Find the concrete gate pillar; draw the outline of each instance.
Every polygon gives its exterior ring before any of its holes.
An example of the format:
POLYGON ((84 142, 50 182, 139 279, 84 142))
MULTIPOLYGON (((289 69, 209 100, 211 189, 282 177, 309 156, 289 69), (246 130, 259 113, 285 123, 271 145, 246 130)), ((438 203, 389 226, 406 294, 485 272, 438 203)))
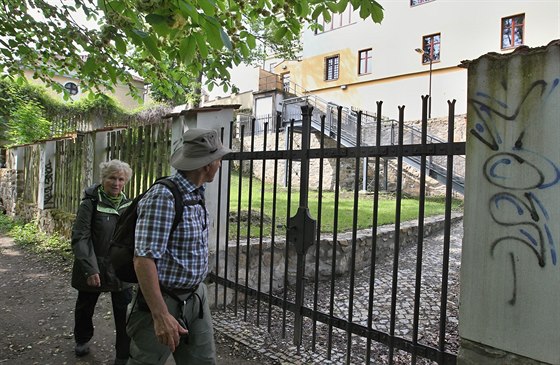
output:
POLYGON ((460 338, 459 364, 560 364, 560 69, 560 41, 553 41, 546 47, 532 49, 523 47, 508 55, 488 54, 468 63, 468 89, 465 211, 464 220, 464 238, 461 269, 460 338))
MULTIPOLYGON (((191 128, 197 128, 214 129, 218 131, 219 136, 223 127, 224 146, 229 147, 230 125, 234 119, 233 112, 240 105, 226 105, 191 109, 183 111, 173 119, 172 128, 172 153, 182 145, 182 134, 187 130, 191 128)), ((211 218, 209 236, 209 251, 213 254, 216 250, 216 245, 218 241, 222 244, 226 241, 225 230, 225 225, 228 219, 227 212, 225 208, 228 197, 227 193, 228 191, 226 184, 222 184, 220 193, 222 206, 218 208, 219 183, 217 174, 215 180, 207 185, 205 194, 206 200, 206 205, 211 218), (220 225, 220 230, 218 233, 218 221, 220 225)), ((229 169, 229 162, 225 160, 222 164, 222 176, 226 179, 229 169)))

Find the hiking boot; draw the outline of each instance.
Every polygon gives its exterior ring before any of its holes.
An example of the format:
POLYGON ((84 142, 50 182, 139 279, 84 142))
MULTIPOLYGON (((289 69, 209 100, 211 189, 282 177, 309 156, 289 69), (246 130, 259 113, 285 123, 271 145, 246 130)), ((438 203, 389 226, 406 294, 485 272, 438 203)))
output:
POLYGON ((84 356, 88 354, 90 350, 89 349, 89 342, 85 342, 87 343, 76 343, 75 350, 75 352, 76 356, 80 357, 84 356))

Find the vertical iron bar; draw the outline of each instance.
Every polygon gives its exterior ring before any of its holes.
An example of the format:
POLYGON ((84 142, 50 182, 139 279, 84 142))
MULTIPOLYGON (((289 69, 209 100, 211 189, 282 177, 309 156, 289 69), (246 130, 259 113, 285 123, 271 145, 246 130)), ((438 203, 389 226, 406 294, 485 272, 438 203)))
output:
MULTIPOLYGON (((287 198, 286 221, 286 228, 291 216, 291 199, 292 177, 293 146, 293 140, 295 119, 290 120, 289 148, 288 153, 288 161, 287 198)), ((282 328, 282 338, 286 338, 286 326, 287 304, 288 283, 289 253, 289 241, 290 231, 286 230, 285 252, 285 256, 283 301, 282 328)))
MULTIPOLYGON (((374 192, 374 198, 372 212, 372 242, 370 268, 369 294, 368 309, 368 316, 367 323, 368 329, 373 329, 374 290, 375 286, 375 272, 376 264, 377 242, 377 230, 379 211, 379 196, 380 174, 380 157, 376 155, 375 159, 374 192)), ((381 125, 382 105, 382 101, 377 101, 376 128, 376 137, 375 146, 378 147, 381 145, 381 125)), ((371 349, 371 337, 368 336, 367 340, 366 357, 366 365, 370 365, 371 349)))
MULTIPOLYGON (((252 213, 253 187, 253 178, 254 180, 253 172, 254 164, 253 159, 249 159, 249 177, 248 198, 247 231, 245 257, 246 264, 245 267, 245 288, 248 289, 249 287, 249 273, 250 263, 251 253, 250 255, 251 247, 251 235, 252 213)), ((251 137, 250 152, 254 154, 255 132, 255 118, 252 118, 251 123, 251 137)), ((247 320, 248 292, 245 293, 244 300, 244 321, 248 321, 247 320)))
POLYGON ((319 159, 318 191, 317 220, 317 226, 315 252, 315 275, 314 290, 313 311, 312 346, 312 351, 316 351, 317 321, 318 304, 319 284, 320 251, 321 233, 322 198, 323 192, 323 179, 324 169, 323 165, 324 161, 323 153, 324 149, 325 133, 325 123, 326 115, 321 115, 321 124, 320 145, 321 155, 319 159))
MULTIPOLYGON (((309 171, 309 151, 311 127, 311 119, 313 107, 305 105, 301 107, 302 113, 301 153, 300 170, 300 183, 299 208, 308 208, 309 171)), ((296 293, 295 301, 296 307, 294 325, 294 344, 300 348, 302 341, 303 321, 302 310, 304 301, 305 277, 305 253, 298 252, 297 256, 296 277, 296 293)), ((307 227, 304 220, 303 227, 298 227, 303 233, 312 227, 307 227)), ((301 244, 305 247, 305 242, 301 244)), ((304 236, 301 233, 300 237, 304 236)))
MULTIPOLYGON (((226 230, 225 235, 226 239, 224 257, 225 255, 224 272, 224 277, 227 282, 228 278, 228 274, 229 252, 229 229, 230 227, 229 216, 226 220, 226 230)), ((228 163, 229 165, 227 179, 228 192, 227 196, 226 207, 228 214, 229 214, 231 206, 231 186, 232 164, 230 160, 228 163)), ((233 120, 230 124, 229 147, 232 151, 233 143, 233 129, 235 125, 233 120)), ((224 299, 223 308, 225 312, 227 305, 227 285, 224 285, 224 299)))
MULTIPOLYGON (((291 163, 287 158, 285 161, 284 159, 284 175, 283 186, 286 187, 288 186, 288 177, 291 173, 290 169, 291 163)), ((293 123, 291 123, 285 130, 284 134, 285 138, 284 145, 286 151, 289 151, 290 138, 289 137, 290 134, 293 129, 293 123)))
MULTIPOLYGON (((257 326, 260 326, 260 307, 261 291, 262 269, 263 245, 263 230, 265 193, 265 187, 266 163, 266 159, 263 159, 262 162, 261 178, 260 215, 260 222, 259 227, 260 231, 259 236, 259 253, 258 268, 257 291, 257 326)), ((266 151, 267 147, 267 138, 269 121, 264 124, 263 145, 263 151, 266 151)))
POLYGON ((362 177, 362 189, 364 192, 367 191, 367 175, 368 165, 368 157, 366 156, 363 157, 362 177))
MULTIPOLYGON (((242 174, 243 168, 243 161, 240 157, 239 163, 238 182, 238 190, 237 213, 237 223, 236 246, 235 285, 239 284, 239 272, 240 246, 241 214, 242 186, 243 178, 242 174)), ((240 152, 243 152, 244 148, 244 134, 245 126, 246 125, 242 124, 240 134, 240 152)), ((237 316, 238 304, 238 290, 234 290, 234 315, 237 316)))
MULTIPOLYGON (((270 262, 269 295, 272 299, 273 290, 274 276, 274 262, 275 244, 276 222, 276 216, 277 190, 278 180, 277 182, 278 174, 278 159, 274 159, 274 170, 273 191, 272 212, 271 245, 270 249, 271 251, 270 262)), ((281 120, 282 116, 279 112, 277 115, 277 120, 275 132, 275 151, 278 152, 279 150, 279 140, 281 120)), ((272 301, 268 301, 268 332, 271 333, 272 317, 272 301)))
MULTIPOLYGON (((219 275, 220 265, 219 255, 220 251, 220 240, 221 218, 221 214, 218 214, 216 221, 216 254, 215 267, 216 275, 219 275)), ((221 192, 223 172, 221 166, 218 173, 218 195, 217 200, 218 212, 222 211, 220 208, 222 204, 222 196, 221 192)), ((218 285, 215 285, 215 301, 217 306, 218 300, 218 285)), ((222 126, 220 133, 220 139, 223 145, 224 139, 224 129, 222 126)), ((227 248, 227 236, 224 243, 227 248)), ((226 220, 227 222, 227 215, 226 220)))
MULTIPOLYGON (((360 179, 359 175, 360 167, 361 151, 357 153, 355 160, 354 192, 354 199, 352 227, 351 256, 350 277, 349 291, 348 308, 348 322, 353 323, 354 295, 355 273, 354 267, 355 268, 357 244, 358 215, 359 209, 359 191, 360 179)), ((361 146, 361 125, 362 111, 359 111, 357 117, 356 140, 356 146, 359 150, 361 146)), ((352 336, 352 332, 347 329, 347 356, 346 361, 348 365, 351 364, 352 336)))
POLYGON ((399 106, 399 120, 398 143, 399 151, 397 161, 397 178, 396 197, 395 220, 394 253, 393 262, 391 308, 390 328, 389 347, 389 365, 393 364, 394 350, 394 341, 396 321, 396 311, 398 288, 398 275, 400 246, 400 226, 401 212, 402 190, 403 160, 402 150, 403 142, 404 118, 404 106, 399 106))
MULTIPOLYGON (((426 186, 426 155, 422 154, 420 162, 420 180, 419 203, 418 223, 417 252, 414 304, 413 327, 412 341, 414 345, 412 355, 412 364, 415 365, 417 361, 416 348, 418 341, 419 314, 420 306, 420 299, 422 276, 423 247, 424 229, 425 202, 426 186)), ((422 146, 427 144, 427 106, 428 98, 422 95, 422 121, 421 142, 422 146)))
MULTIPOLYGON (((443 246, 442 288, 441 289, 440 320, 438 349, 440 350, 439 355, 438 364, 443 364, 443 356, 445 349, 446 320, 448 285, 450 247, 451 221, 452 197, 453 169, 453 152, 450 148, 447 152, 446 198, 445 203, 444 241, 443 246)), ((454 142, 454 126, 455 104, 456 100, 448 101, 448 144, 454 142)))
MULTIPOLYGON (((333 218, 333 236, 331 272, 330 294, 329 313, 330 321, 329 319, 327 352, 327 359, 330 360, 332 355, 332 334, 333 328, 332 321, 334 317, 335 286, 336 274, 336 259, 337 255, 336 253, 338 237, 338 221, 339 195, 339 189, 335 189, 335 196, 333 218)), ((337 112, 337 117, 339 122, 337 125, 337 136, 336 141, 337 149, 341 149, 341 125, 340 121, 342 117, 342 107, 339 105, 337 112)), ((335 176, 335 186, 338 187, 340 182, 340 157, 336 157, 335 176)))

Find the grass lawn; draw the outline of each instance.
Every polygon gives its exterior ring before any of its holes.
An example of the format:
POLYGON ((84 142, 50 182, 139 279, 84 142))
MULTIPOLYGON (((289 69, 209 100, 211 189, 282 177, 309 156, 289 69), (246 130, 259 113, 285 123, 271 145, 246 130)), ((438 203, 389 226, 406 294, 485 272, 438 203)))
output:
MULTIPOLYGON (((277 226, 285 226, 288 216, 292 217, 296 214, 299 203, 299 192, 296 188, 288 192, 287 188, 277 187, 276 196, 275 222, 272 222, 273 215, 274 185, 266 183, 264 185, 264 195, 262 181, 253 178, 252 185, 252 194, 249 200, 249 188, 250 180, 244 176, 242 180, 241 200, 238 199, 239 179, 238 174, 232 174, 230 192, 230 212, 236 214, 239 210, 246 215, 249 209, 254 212, 251 216, 251 237, 258 237, 260 233, 260 226, 261 202, 264 214, 263 223, 263 236, 270 236, 273 223, 277 226), (288 199, 290 199, 290 209, 288 213, 288 199)), ((335 210, 335 192, 330 191, 322 193, 321 200, 317 191, 309 191, 309 211, 313 219, 318 220, 320 207, 320 231, 325 232, 333 232, 335 225, 335 213, 339 213, 336 218, 338 232, 344 232, 352 230, 354 219, 354 192, 340 192, 337 210, 335 210)), ((357 205, 357 229, 372 228, 374 214, 373 210, 374 200, 374 195, 359 194, 357 205)), ((396 196, 383 193, 379 195, 378 210, 378 225, 390 224, 395 222, 396 208, 396 196)), ((406 197, 401 200, 401 222, 418 218, 420 201, 416 198, 406 197)), ((445 214, 445 197, 432 197, 425 200, 425 216, 445 214)), ((237 222, 231 222, 229 230, 230 239, 235 238, 237 233, 237 222)), ((240 227, 240 236, 247 237, 247 223, 243 218, 240 227)), ((462 201, 455 198, 452 202, 452 209, 458 210, 462 208, 462 201)), ((276 229, 276 234, 281 235, 285 234, 285 227, 276 229)))

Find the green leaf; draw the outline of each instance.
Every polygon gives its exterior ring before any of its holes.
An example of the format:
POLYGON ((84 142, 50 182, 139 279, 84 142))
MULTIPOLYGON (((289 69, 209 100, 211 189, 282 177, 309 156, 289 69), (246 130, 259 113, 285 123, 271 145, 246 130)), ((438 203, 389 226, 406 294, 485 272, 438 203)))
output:
POLYGON ((199 21, 199 15, 195 8, 189 3, 184 0, 179 0, 179 8, 185 17, 186 18, 190 18, 193 23, 198 23, 199 21))
POLYGON ((313 20, 317 20, 323 11, 324 9, 324 5, 320 4, 319 3, 312 13, 311 17, 313 20))
POLYGON ((147 37, 143 39, 143 41, 145 45, 148 50, 156 60, 161 61, 161 55, 158 47, 156 38, 152 35, 147 37))
POLYGON ((149 37, 149 34, 147 32, 137 29, 133 29, 132 32, 138 36, 143 39, 145 39, 149 37))
POLYGON ((167 21, 167 17, 157 14, 150 14, 145 17, 146 22, 147 22, 152 25, 157 24, 166 23, 167 21))
POLYGON ((370 13, 368 8, 370 7, 366 5, 361 5, 359 13, 361 18, 364 19, 368 17, 370 13))
POLYGON ((196 50, 196 40, 193 35, 192 36, 186 37, 181 41, 179 51, 180 57, 183 63, 187 65, 190 64, 195 54, 196 50))
POLYGON ((338 12, 338 8, 337 3, 334 3, 330 1, 329 1, 325 3, 330 11, 335 13, 338 12))
POLYGON ((206 39, 203 36, 203 35, 198 32, 194 34, 194 37, 198 46, 199 52, 202 58, 205 59, 208 57, 209 51, 206 43, 206 39))
POLYGON ((338 13, 341 13, 345 11, 348 5, 348 0, 340 0, 337 5, 337 9, 338 13))
POLYGON ((273 36, 273 39, 277 41, 280 41, 286 34, 288 30, 287 26, 280 26, 275 32, 273 36))
POLYGON ((124 55, 125 53, 126 55, 127 48, 126 44, 122 38, 117 34, 116 33, 113 37, 113 38, 115 42, 115 46, 118 52, 124 55))
POLYGON ((88 58, 84 64, 81 69, 82 73, 86 74, 86 75, 90 74, 93 70, 95 70, 97 66, 95 61, 93 57, 88 57, 88 58))
POLYGON ((219 25, 216 20, 210 17, 204 16, 205 22, 202 23, 201 26, 206 33, 207 40, 211 47, 218 49, 221 49, 224 45, 221 34, 220 30, 221 30, 219 25))
POLYGON ((241 53, 245 58, 249 58, 250 54, 250 52, 247 46, 247 44, 243 43, 239 43, 239 45, 238 46, 241 53))
POLYGON ((136 32, 127 30, 125 29, 124 31, 128 38, 129 37, 132 41, 132 42, 138 46, 144 45, 143 44, 143 38, 139 36, 136 32))
POLYGON ((145 19, 147 23, 149 23, 152 27, 159 35, 166 36, 170 33, 171 30, 167 22, 168 17, 159 14, 155 14, 154 13, 147 15, 145 19))
POLYGON ((214 1, 210 0, 199 0, 198 4, 200 8, 204 11, 205 14, 209 16, 214 16, 215 12, 215 7, 216 5, 214 1))
MULTIPOLYGON (((104 0, 97 0, 97 4, 98 8, 105 12, 107 10, 106 1, 104 0)), ((86 7, 85 7, 83 8, 88 8, 86 7)))
POLYGON ((115 84, 117 83, 116 71, 115 70, 113 67, 107 66, 109 67, 106 67, 108 73, 112 82, 115 84))
POLYGON ((220 35, 224 45, 230 50, 232 49, 232 45, 231 41, 229 37, 225 32, 222 27, 219 28, 220 32, 220 35))
POLYGON ((246 42, 250 49, 252 49, 256 48, 256 39, 252 34, 248 33, 246 37, 246 42))
POLYGON ((373 1, 373 7, 371 16, 373 21, 376 23, 381 23, 384 18, 383 8, 380 4, 375 1, 373 1))

